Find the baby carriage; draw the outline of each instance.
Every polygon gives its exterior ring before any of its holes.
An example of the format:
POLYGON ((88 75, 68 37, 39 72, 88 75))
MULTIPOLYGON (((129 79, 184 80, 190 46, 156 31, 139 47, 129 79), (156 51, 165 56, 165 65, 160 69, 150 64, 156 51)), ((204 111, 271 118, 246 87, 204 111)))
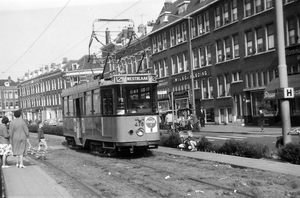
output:
POLYGON ((29 154, 34 155, 35 155, 35 159, 37 160, 38 159, 44 159, 45 161, 46 157, 46 152, 47 150, 43 142, 41 140, 39 143, 38 149, 34 148, 30 142, 28 138, 27 140, 28 146, 27 151, 29 154))

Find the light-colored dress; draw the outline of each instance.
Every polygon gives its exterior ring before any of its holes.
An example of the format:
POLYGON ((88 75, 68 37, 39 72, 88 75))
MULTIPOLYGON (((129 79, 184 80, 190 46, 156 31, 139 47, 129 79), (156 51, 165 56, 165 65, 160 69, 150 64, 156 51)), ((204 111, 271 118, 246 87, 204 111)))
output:
POLYGON ((9 143, 9 136, 8 131, 6 125, 2 123, 1 125, 0 123, 0 155, 5 155, 7 156, 11 154, 11 145, 9 143))
POLYGON ((15 156, 18 155, 27 155, 27 139, 29 136, 29 132, 27 124, 26 124, 22 118, 16 118, 10 122, 9 132, 11 141, 13 155, 15 156))

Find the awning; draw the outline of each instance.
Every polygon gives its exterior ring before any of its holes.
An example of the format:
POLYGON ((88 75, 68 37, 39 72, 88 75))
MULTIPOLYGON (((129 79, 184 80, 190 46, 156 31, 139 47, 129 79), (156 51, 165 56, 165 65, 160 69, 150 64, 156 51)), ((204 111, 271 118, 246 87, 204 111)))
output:
MULTIPOLYGON (((276 99, 276 90, 280 88, 279 85, 279 78, 276 78, 269 82, 265 90, 264 95, 264 99, 276 99)), ((293 87, 294 89, 294 97, 300 97, 300 74, 296 74, 298 75, 292 75, 288 76, 288 87, 293 87)))
MULTIPOLYGON (((296 87, 300 88, 300 74, 296 74, 298 75, 292 75, 288 76, 288 87, 292 87, 296 88, 296 87)), ((268 91, 276 91, 274 90, 279 89, 279 78, 277 78, 273 79, 270 83, 269 82, 265 90, 268 91)))

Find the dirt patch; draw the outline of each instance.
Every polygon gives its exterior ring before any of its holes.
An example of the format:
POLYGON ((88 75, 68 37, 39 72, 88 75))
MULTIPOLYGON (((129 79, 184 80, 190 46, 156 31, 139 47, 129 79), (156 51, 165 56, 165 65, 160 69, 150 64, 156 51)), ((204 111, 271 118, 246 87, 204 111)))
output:
MULTIPOLYGON (((49 150, 47 160, 43 161, 38 160, 37 164, 60 184, 67 189, 72 196, 77 197, 182 197, 205 197, 209 198, 214 197, 279 197, 300 197, 300 178, 294 176, 271 172, 252 169, 233 167, 227 164, 223 164, 209 161, 202 161, 189 158, 176 156, 155 152, 148 152, 143 155, 139 155, 135 156, 131 155, 115 157, 98 156, 91 154, 85 150, 79 149, 61 149, 64 142, 63 138, 47 137, 47 143, 57 149, 49 150)), ((37 146, 37 139, 31 136, 31 141, 34 146, 37 146)))

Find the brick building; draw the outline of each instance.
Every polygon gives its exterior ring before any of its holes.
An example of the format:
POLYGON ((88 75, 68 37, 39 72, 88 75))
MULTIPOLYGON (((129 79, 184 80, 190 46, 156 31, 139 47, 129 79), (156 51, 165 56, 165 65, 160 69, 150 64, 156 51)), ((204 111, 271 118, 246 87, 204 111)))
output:
MULTIPOLYGON (((267 119, 265 123, 271 125, 280 124, 280 113, 279 102, 274 98, 265 97, 266 91, 272 92, 278 84, 278 60, 276 36, 276 19, 275 0, 189 0, 178 0, 174 2, 166 0, 161 12, 156 21, 152 31, 149 35, 152 45, 153 53, 152 57, 154 68, 160 82, 159 91, 166 94, 160 96, 160 103, 170 107, 172 105, 167 101, 170 93, 174 95, 175 110, 191 106, 194 92, 195 104, 197 111, 202 105, 206 112, 206 122, 224 123, 243 122, 247 124, 257 125, 258 112, 259 108, 264 108, 267 119), (191 79, 195 80, 193 85, 191 79)), ((292 120, 299 119, 299 97, 300 81, 299 75, 300 69, 300 1, 292 0, 283 0, 284 8, 284 21, 286 44, 286 55, 290 86, 295 87, 295 98, 291 100, 291 109, 292 125, 296 123, 292 120)))
POLYGON ((4 116, 8 117, 10 121, 14 118, 13 115, 14 111, 18 110, 19 108, 19 99, 18 94, 17 83, 13 81, 9 76, 8 79, 0 79, 0 118, 2 118, 4 116))

